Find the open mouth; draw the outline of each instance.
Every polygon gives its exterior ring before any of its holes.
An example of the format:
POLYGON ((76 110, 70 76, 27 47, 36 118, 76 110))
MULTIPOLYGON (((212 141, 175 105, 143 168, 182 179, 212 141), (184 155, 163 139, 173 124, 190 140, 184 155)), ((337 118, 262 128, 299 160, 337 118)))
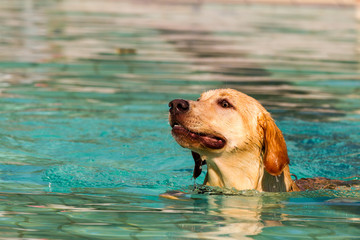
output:
POLYGON ((193 132, 187 129, 183 126, 177 123, 173 123, 171 124, 172 128, 172 133, 177 136, 180 135, 184 137, 190 138, 193 140, 199 141, 203 145, 208 148, 213 149, 220 149, 224 147, 226 143, 225 139, 224 139, 220 137, 208 134, 203 133, 199 133, 193 132))

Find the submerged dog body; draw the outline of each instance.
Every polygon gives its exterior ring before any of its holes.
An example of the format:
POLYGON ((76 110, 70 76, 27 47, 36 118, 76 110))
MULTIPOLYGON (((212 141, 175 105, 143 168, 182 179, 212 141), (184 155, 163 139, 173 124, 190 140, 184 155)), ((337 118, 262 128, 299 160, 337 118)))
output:
POLYGON ((229 188, 235 188, 239 190, 254 189, 261 191, 299 191, 298 187, 291 178, 289 168, 289 161, 285 141, 281 132, 270 115, 260 103, 251 97, 233 89, 218 89, 203 93, 197 101, 178 99, 169 102, 170 110, 169 121, 172 128, 172 135, 181 146, 191 150, 195 161, 194 178, 198 177, 201 172, 201 166, 207 162, 207 173, 205 179, 205 185, 229 188))

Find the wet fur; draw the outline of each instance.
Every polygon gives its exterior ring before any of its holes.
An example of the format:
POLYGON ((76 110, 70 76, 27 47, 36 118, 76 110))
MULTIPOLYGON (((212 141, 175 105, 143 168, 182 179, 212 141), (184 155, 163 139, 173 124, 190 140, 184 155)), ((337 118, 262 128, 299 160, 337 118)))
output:
POLYGON ((239 190, 254 189, 261 191, 281 192, 286 191, 297 191, 299 190, 291 177, 288 164, 289 162, 285 140, 281 132, 270 115, 259 102, 247 95, 232 89, 219 89, 206 92, 202 94, 198 101, 189 101, 190 107, 188 112, 175 116, 170 114, 170 121, 177 121, 191 131, 209 134, 217 136, 221 136, 226 139, 226 144, 224 148, 220 149, 210 149, 195 141, 185 136, 173 136, 181 146, 191 149, 195 161, 194 178, 198 177, 201 172, 203 163, 207 164, 207 172, 204 183, 206 185, 230 188, 234 188, 239 190), (232 108, 225 109, 218 104, 221 99, 225 99, 232 104, 232 108))

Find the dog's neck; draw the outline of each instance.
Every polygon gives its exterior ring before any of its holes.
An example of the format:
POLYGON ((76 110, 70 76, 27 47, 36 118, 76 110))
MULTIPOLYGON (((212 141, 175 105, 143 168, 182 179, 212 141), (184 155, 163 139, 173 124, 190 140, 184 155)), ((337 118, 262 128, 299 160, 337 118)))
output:
POLYGON ((216 186, 226 188, 234 188, 238 190, 243 190, 254 189, 260 191, 274 191, 279 192, 286 191, 290 182, 292 182, 288 168, 287 166, 285 170, 280 176, 273 176, 267 173, 262 163, 262 155, 258 153, 244 152, 240 152, 236 154, 213 156, 206 156, 207 168, 207 174, 203 185, 216 186))
POLYGON ((255 154, 248 152, 240 152, 236 154, 224 154, 217 156, 206 156, 207 164, 207 175, 204 184, 206 185, 222 187, 229 188, 234 188, 238 190, 253 189, 262 190, 259 181, 262 177, 263 173, 263 167, 261 161, 261 157, 259 154, 255 154))

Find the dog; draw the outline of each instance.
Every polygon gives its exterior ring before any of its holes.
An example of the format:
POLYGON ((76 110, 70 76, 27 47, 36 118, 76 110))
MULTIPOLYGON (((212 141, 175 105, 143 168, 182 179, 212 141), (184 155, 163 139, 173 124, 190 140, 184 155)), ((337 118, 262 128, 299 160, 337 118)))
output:
POLYGON ((201 173, 202 165, 207 164, 207 173, 205 178, 204 185, 215 186, 223 188, 234 188, 238 190, 247 190, 251 189, 270 192, 300 191, 292 178, 289 169, 289 159, 285 141, 281 131, 276 125, 269 112, 255 99, 234 89, 218 89, 204 92, 196 102, 182 99, 175 99, 169 103, 169 122, 172 129, 172 134, 178 144, 191 150, 195 163, 193 177, 197 178, 201 173))
POLYGON ((286 144, 282 133, 275 123, 270 114, 257 100, 245 94, 233 89, 217 89, 204 92, 197 101, 190 101, 182 99, 175 99, 169 103, 169 122, 172 129, 172 134, 178 144, 191 150, 195 163, 193 174, 195 179, 201 174, 203 165, 207 164, 207 173, 205 178, 204 185, 226 188, 234 188, 238 190, 254 190, 270 192, 285 192, 327 189, 349 189, 353 187, 360 188, 360 180, 347 181, 337 180, 321 177, 297 179, 296 175, 290 174, 289 161, 286 144), (291 178, 295 175, 295 181, 291 178))

